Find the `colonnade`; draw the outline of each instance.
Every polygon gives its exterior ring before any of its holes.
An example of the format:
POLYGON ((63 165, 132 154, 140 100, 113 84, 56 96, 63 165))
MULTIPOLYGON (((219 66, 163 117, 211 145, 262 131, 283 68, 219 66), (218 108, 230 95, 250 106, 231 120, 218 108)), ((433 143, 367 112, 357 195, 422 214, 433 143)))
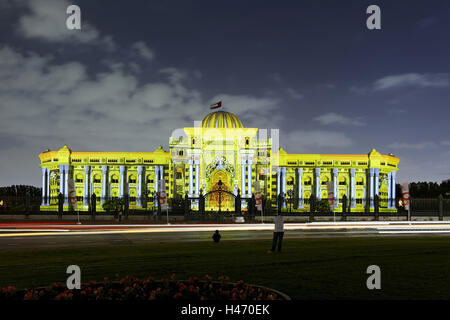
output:
MULTIPOLYGON (((380 168, 369 168, 367 171, 368 174, 366 186, 367 193, 369 196, 369 204, 370 208, 374 208, 374 203, 375 195, 379 195, 379 190, 380 168)), ((286 167, 277 167, 277 187, 276 191, 277 197, 281 194, 283 195, 283 199, 282 208, 286 208, 286 167)), ((391 209, 395 208, 395 202, 396 192, 395 188, 396 182, 396 171, 392 171, 388 173, 388 191, 387 200, 388 198, 387 208, 391 209)), ((348 195, 347 196, 350 200, 350 208, 356 208, 356 193, 355 168, 350 168, 349 173, 348 195)), ((298 208, 300 209, 304 208, 303 168, 297 168, 297 187, 298 208)), ((335 208, 339 207, 339 182, 338 180, 339 172, 338 168, 332 168, 332 183, 333 187, 335 208)), ((317 200, 321 200, 321 182, 320 178, 321 168, 314 168, 314 181, 315 181, 313 189, 317 200)))
MULTIPOLYGON (((69 204, 68 193, 69 195, 68 185, 69 175, 71 168, 69 165, 59 165, 59 191, 64 197, 64 206, 69 204)), ((42 167, 42 200, 41 205, 46 206, 50 205, 50 169, 46 167, 42 167)), ((89 199, 93 191, 92 188, 92 169, 90 165, 84 165, 84 176, 83 205, 88 206, 89 199)), ((137 206, 142 206, 142 197, 146 195, 145 185, 145 179, 146 167, 142 166, 138 166, 137 169, 138 173, 137 190, 137 206)), ((102 204, 110 195, 110 181, 109 176, 110 170, 110 166, 106 165, 102 165, 102 179, 101 198, 102 204)), ((127 180, 128 167, 122 164, 119 168, 120 173, 119 186, 119 198, 124 198, 124 196, 128 194, 128 178, 127 180)), ((164 179, 164 166, 154 166, 155 170, 154 187, 155 192, 158 192, 158 180, 164 179)))
POLYGON ((243 155, 241 158, 241 197, 245 197, 246 194, 248 198, 252 198, 252 164, 253 160, 251 155, 243 155), (247 185, 246 182, 246 174, 247 176, 247 185))

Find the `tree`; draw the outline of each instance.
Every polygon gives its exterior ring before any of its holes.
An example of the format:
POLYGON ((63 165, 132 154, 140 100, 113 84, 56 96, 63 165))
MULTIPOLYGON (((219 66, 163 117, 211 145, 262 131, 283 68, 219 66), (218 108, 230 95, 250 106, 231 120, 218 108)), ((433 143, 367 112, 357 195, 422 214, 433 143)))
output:
POLYGON ((320 213, 327 213, 331 211, 328 199, 324 199, 317 201, 316 206, 316 211, 320 213))
POLYGON ((0 187, 0 195, 3 196, 26 196, 27 191, 29 191, 31 197, 40 197, 42 194, 42 188, 38 188, 34 186, 24 185, 10 185, 12 186, 0 187))
POLYGON ((123 210, 124 203, 123 199, 112 199, 104 202, 102 206, 105 211, 108 212, 112 212, 116 215, 119 211, 123 210))

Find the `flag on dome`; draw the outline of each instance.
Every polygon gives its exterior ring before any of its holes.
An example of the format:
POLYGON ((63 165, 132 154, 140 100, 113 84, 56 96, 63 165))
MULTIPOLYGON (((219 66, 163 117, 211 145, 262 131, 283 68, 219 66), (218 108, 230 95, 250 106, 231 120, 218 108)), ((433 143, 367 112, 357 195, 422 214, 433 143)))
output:
POLYGON ((213 109, 220 108, 222 104, 222 101, 218 101, 220 102, 215 103, 211 105, 210 104, 210 109, 213 109))

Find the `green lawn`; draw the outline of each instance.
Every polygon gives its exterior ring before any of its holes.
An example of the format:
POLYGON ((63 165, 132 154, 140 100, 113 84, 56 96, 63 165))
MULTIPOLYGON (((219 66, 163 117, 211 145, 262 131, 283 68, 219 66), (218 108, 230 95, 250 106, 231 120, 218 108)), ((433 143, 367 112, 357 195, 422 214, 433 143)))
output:
POLYGON ((26 250, 13 250, 0 252, 0 286, 14 285, 20 288, 47 285, 55 281, 65 282, 66 277, 65 270, 70 263, 80 265, 82 272, 82 281, 101 280, 106 276, 112 278, 117 274, 121 276, 128 274, 143 277, 149 275, 156 277, 167 276, 174 272, 179 280, 191 276, 208 274, 212 276, 227 275, 233 280, 243 280, 248 283, 259 284, 274 288, 286 293, 295 299, 332 299, 336 298, 367 299, 450 299, 450 237, 432 237, 412 238, 401 237, 393 238, 284 239, 284 252, 270 255, 266 253, 271 241, 225 241, 218 244, 208 242, 190 243, 169 243, 149 245, 115 246, 94 248, 26 250), (368 290, 365 283, 368 276, 365 272, 367 265, 375 264, 381 267, 381 290, 368 290))

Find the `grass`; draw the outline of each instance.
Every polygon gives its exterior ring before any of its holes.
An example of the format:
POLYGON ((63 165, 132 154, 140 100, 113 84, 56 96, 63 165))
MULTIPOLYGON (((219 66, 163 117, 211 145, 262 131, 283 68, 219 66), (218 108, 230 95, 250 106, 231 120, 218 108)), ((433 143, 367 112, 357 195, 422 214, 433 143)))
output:
POLYGON ((0 287, 11 285, 21 288, 44 286, 56 281, 65 282, 67 277, 65 271, 68 265, 75 264, 80 266, 82 274, 82 281, 97 280, 130 274, 140 277, 151 275, 155 277, 167 277, 174 272, 178 279, 208 274, 212 276, 227 275, 233 280, 243 280, 248 283, 263 285, 279 290, 289 295, 294 299, 450 299, 450 237, 424 237, 420 238, 400 237, 392 238, 284 239, 282 253, 266 254, 270 241, 225 241, 218 244, 208 242, 188 243, 168 243, 147 245, 115 246, 92 248, 13 250, 0 252, 0 287), (381 290, 368 290, 366 286, 366 267, 373 264, 381 266, 381 290))

